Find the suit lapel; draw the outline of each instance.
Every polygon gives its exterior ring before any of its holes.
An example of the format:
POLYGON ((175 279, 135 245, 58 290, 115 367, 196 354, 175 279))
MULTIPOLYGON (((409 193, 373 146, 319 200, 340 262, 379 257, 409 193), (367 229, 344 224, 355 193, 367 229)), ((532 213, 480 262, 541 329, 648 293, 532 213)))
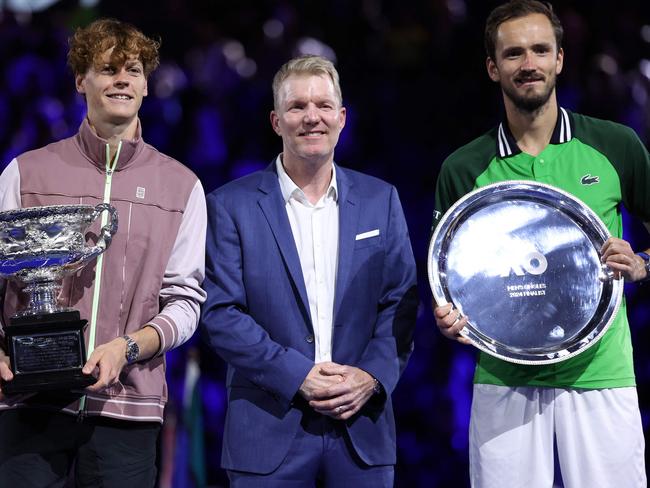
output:
POLYGON ((352 261, 354 249, 356 232, 358 225, 360 207, 357 194, 354 191, 353 185, 345 171, 341 167, 337 166, 337 184, 339 192, 339 248, 338 265, 335 290, 334 315, 333 315, 335 322, 349 278, 349 272, 352 266, 352 261))
POLYGON ((258 203, 268 222, 287 268, 297 290, 307 316, 310 317, 307 294, 299 258, 280 188, 274 162, 267 169, 263 174, 259 189, 264 195, 259 199, 258 203))

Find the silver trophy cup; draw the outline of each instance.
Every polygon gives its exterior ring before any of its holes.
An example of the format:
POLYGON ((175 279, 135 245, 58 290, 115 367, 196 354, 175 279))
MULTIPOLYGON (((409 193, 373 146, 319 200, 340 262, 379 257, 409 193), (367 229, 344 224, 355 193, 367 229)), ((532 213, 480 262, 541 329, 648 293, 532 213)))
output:
POLYGON ((63 390, 81 388, 94 382, 94 377, 80 373, 86 359, 83 331, 87 321, 81 319, 78 311, 60 305, 57 301, 62 279, 79 271, 107 249, 117 229, 118 220, 116 209, 107 203, 96 205, 60 205, 25 208, 0 212, 0 277, 22 285, 29 298, 27 308, 19 311, 10 318, 9 324, 5 329, 6 349, 10 358, 14 379, 4 384, 3 391, 8 394, 50 390, 63 390), (105 210, 109 213, 108 223, 102 227, 95 246, 86 247, 86 234, 88 228, 105 210))

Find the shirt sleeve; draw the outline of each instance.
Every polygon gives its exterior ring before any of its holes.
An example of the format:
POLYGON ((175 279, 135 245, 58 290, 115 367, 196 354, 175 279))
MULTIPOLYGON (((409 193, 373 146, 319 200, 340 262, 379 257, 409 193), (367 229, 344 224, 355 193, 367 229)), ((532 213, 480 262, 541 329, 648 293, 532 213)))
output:
POLYGON ((650 184, 650 155, 647 149, 633 130, 628 129, 627 134, 627 143, 625 148, 626 172, 626 178, 622 185, 624 206, 633 214, 638 217, 644 222, 650 222, 650 184))
POLYGON ((17 160, 14 158, 0 175, 0 211, 10 210, 18 208, 21 206, 20 192, 20 174, 17 160))
POLYGON ((147 324, 154 327, 158 332, 160 339, 159 355, 186 342, 196 330, 200 314, 200 305, 205 301, 206 295, 201 287, 205 274, 206 205, 204 192, 201 183, 197 180, 189 198, 169 261, 165 271, 159 297, 161 304, 161 312, 147 324))
MULTIPOLYGON (((13 159, 0 175, 0 211, 12 210, 21 207, 20 190, 20 174, 17 160, 13 159)), ((6 285, 6 280, 0 278, 0 310, 4 308, 4 297, 6 285)), ((4 326, 2 322, 2 314, 0 314, 0 336, 4 338, 4 326)))

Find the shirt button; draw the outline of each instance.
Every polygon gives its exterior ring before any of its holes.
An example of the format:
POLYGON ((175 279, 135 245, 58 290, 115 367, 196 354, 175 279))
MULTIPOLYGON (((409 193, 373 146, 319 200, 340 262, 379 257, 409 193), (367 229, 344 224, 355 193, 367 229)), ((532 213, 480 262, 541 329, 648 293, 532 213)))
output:
POLYGON ((542 164, 544 164, 545 160, 544 162, 544 159, 540 159, 539 162, 542 164))
POLYGON ((309 343, 313 343, 314 341, 314 335, 310 334, 305 337, 306 342, 309 343))

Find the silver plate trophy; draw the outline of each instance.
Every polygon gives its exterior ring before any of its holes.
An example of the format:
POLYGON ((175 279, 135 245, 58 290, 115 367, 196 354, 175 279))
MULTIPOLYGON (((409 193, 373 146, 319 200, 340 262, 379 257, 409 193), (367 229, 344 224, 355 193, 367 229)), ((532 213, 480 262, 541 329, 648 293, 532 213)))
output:
POLYGON ((428 275, 434 298, 439 305, 450 303, 464 316, 468 316, 468 324, 461 333, 482 351, 507 361, 522 364, 548 364, 562 361, 581 353, 596 342, 606 331, 619 309, 623 290, 623 279, 615 279, 612 271, 601 263, 599 250, 609 236, 608 230, 595 213, 583 202, 564 191, 546 184, 526 181, 507 181, 483 187, 466 195, 452 206, 439 222, 431 239, 428 257, 428 275))
POLYGON ((94 378, 81 372, 86 359, 83 331, 87 321, 80 319, 79 311, 61 306, 57 301, 62 279, 79 271, 107 249, 116 230, 118 222, 116 209, 107 203, 96 205, 60 205, 25 208, 0 212, 0 277, 18 282, 28 296, 27 308, 16 313, 4 331, 14 379, 3 384, 3 391, 8 394, 50 390, 65 390, 84 387, 95 382, 94 378), (109 221, 101 230, 94 246, 86 247, 86 229, 105 211, 109 212, 109 221))

